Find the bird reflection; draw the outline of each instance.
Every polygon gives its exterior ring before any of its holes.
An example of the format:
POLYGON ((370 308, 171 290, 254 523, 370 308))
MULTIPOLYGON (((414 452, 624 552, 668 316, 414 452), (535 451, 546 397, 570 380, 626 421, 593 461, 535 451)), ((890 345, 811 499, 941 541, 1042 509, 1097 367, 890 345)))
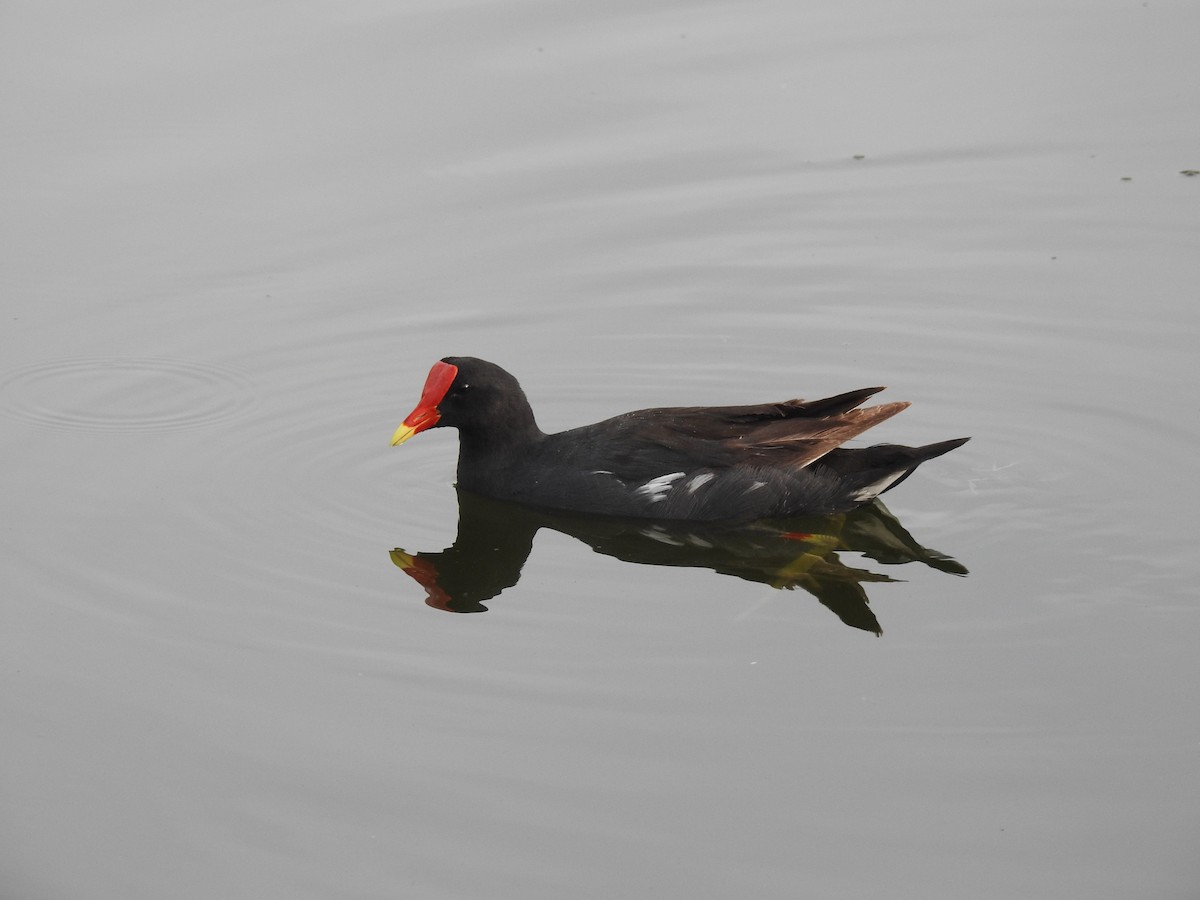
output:
POLYGON ((488 611, 482 604, 518 582, 538 529, 549 528, 583 541, 596 551, 631 563, 702 568, 783 589, 803 588, 849 626, 881 635, 882 629, 870 607, 864 584, 898 580, 886 575, 844 564, 837 552, 851 550, 886 566, 918 562, 947 573, 966 576, 968 570, 951 557, 921 546, 879 499, 845 514, 743 523, 695 523, 592 516, 537 509, 484 497, 459 488, 459 520, 456 541, 443 551, 411 554, 399 548, 391 551, 392 561, 426 589, 428 606, 459 613, 488 611))

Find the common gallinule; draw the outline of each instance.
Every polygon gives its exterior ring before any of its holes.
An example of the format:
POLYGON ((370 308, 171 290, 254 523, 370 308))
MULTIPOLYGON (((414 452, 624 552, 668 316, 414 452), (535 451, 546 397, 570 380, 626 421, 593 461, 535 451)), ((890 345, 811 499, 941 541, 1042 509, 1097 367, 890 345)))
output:
POLYGON ((883 444, 857 449, 841 449, 839 445, 908 407, 906 401, 858 408, 882 387, 866 388, 819 400, 792 400, 758 405, 643 409, 556 434, 542 433, 522 388, 511 374, 493 363, 470 357, 446 357, 432 366, 418 405, 393 434, 393 447, 428 428, 446 426, 459 429, 458 486, 486 496, 548 508, 596 514, 683 520, 753 519, 844 512, 867 502, 904 480, 919 464, 964 444, 967 437, 915 447, 883 444))

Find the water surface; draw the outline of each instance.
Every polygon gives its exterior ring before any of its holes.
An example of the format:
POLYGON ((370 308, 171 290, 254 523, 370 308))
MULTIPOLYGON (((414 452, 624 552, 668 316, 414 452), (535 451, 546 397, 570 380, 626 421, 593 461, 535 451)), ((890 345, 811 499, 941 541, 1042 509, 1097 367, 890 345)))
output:
POLYGON ((0 871, 7 897, 393 897, 1193 896, 1200 820, 1194 547, 1197 303, 1198 151, 1196 9, 1184 3, 850 5, 638 3, 583 9, 536 1, 498 4, 209 4, 202 8, 9 3, 2 32, 5 152, 0 444, 5 473, 0 871), (959 560, 968 577, 836 549, 839 564, 905 580, 865 584, 882 636, 848 625, 811 594, 700 567, 639 565, 542 526, 516 582, 472 616, 437 610, 391 555, 449 548, 459 528, 452 433, 430 432, 396 450, 386 445, 435 358, 461 353, 492 359, 517 373, 549 431, 644 406, 759 402, 888 384, 884 398, 914 401, 877 439, 909 443, 974 436, 887 496, 888 507, 918 543, 959 560))

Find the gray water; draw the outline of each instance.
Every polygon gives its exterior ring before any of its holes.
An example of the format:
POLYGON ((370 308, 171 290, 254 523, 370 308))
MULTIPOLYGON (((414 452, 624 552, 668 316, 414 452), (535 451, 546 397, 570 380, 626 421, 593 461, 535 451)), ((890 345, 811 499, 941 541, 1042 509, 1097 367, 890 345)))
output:
POLYGON ((0 459, 4 465, 0 897, 25 898, 1195 897, 1200 814, 1195 508, 1199 176, 1200 7, 1193 3, 692 3, 310 3, 8 3, 0 17, 3 165, 0 459), (434 359, 476 354, 516 372, 548 431, 647 406, 760 402, 888 384, 882 398, 915 404, 872 436, 905 444, 974 436, 887 495, 888 507, 918 543, 955 558, 969 576, 841 549, 839 564, 898 580, 863 583, 883 636, 845 624, 810 593, 694 567, 629 563, 552 527, 539 530, 518 581, 468 616, 435 609, 390 552, 436 553, 456 541, 455 434, 440 430, 388 447, 434 359))

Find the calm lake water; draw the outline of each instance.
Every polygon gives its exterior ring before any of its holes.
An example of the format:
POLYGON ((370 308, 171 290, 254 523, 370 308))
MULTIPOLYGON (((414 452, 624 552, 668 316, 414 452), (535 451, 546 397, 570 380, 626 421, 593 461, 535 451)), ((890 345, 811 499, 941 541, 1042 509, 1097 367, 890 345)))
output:
POLYGON ((1200 435, 1200 5, 1193 3, 8 3, 0 15, 4 135, 0 459, 4 464, 0 897, 31 898, 1195 897, 1200 879, 1200 615, 1192 469, 1200 435), (625 535, 463 506, 463 533, 499 535, 514 547, 495 573, 476 571, 460 528, 455 434, 437 431, 387 446, 432 362, 445 354, 483 356, 513 370, 547 431, 644 406, 759 402, 889 385, 883 399, 914 402, 875 439, 916 443, 973 435, 887 496, 891 516, 814 525, 804 565, 722 537, 724 558, 644 558, 679 535, 625 535), (437 595, 397 565, 464 558, 482 615, 437 609, 437 595))

